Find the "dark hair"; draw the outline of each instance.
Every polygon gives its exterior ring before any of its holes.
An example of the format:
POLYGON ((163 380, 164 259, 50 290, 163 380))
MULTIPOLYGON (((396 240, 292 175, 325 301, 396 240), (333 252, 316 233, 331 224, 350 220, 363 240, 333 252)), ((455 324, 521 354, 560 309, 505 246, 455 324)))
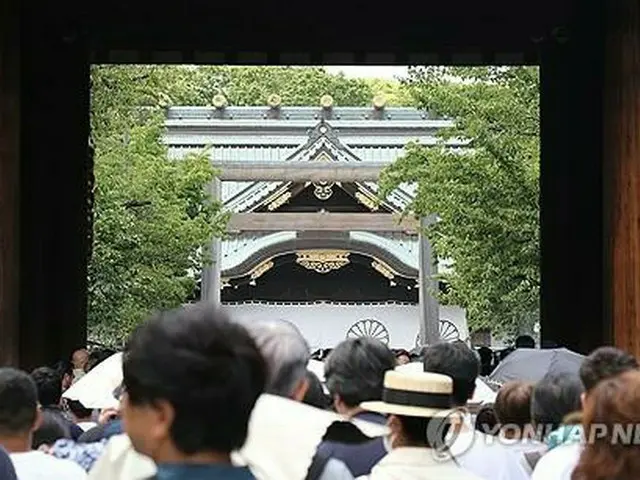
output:
POLYGON ((451 343, 441 342, 425 348, 423 363, 424 371, 429 372, 447 375, 453 379, 453 400, 456 406, 464 406, 468 400, 472 397, 475 390, 475 382, 479 374, 480 364, 477 355, 465 343, 459 341, 451 343))
POLYGON ((598 348, 585 358, 579 370, 580 378, 587 392, 591 391, 602 380, 610 378, 627 371, 637 369, 639 365, 635 357, 623 351, 616 348, 607 346, 598 348))
POLYGON ((32 371, 31 376, 35 383, 37 388, 39 402, 43 407, 58 406, 62 395, 62 375, 57 371, 49 367, 39 367, 32 371))
POLYGON ((76 400, 71 400, 67 399, 66 402, 69 409, 76 417, 82 419, 87 418, 91 416, 94 411, 85 407, 80 401, 76 400))
POLYGON ((55 370, 57 371, 61 378, 65 375, 73 375, 73 366, 71 362, 67 360, 61 360, 55 364, 55 370))
POLYGON ((477 352, 480 359, 481 369, 480 375, 484 376, 489 376, 492 372, 494 360, 494 355, 492 350, 489 347, 484 346, 477 348, 477 352))
POLYGON ((627 371, 621 375, 603 380, 590 393, 586 400, 583 415, 583 427, 587 441, 583 450, 578 464, 572 473, 572 480, 598 480, 602 479, 633 480, 637 479, 640 472, 640 457, 637 445, 628 433, 629 429, 624 427, 634 426, 633 433, 637 436, 637 429, 640 424, 640 371, 627 371), (615 427, 623 427, 622 432, 615 427))
POLYGON ((327 387, 332 395, 339 395, 341 399, 347 406, 352 408, 357 406, 364 401, 381 400, 384 387, 384 376, 386 371, 395 369, 396 364, 395 357, 389 348, 378 340, 368 337, 362 337, 343 341, 330 354, 325 364, 325 378, 327 387))
POLYGON ((250 414, 266 383, 266 365, 255 343, 244 327, 231 321, 223 312, 208 304, 199 303, 157 314, 139 326, 131 336, 124 353, 123 364, 124 385, 131 405, 152 405, 160 400, 169 401, 175 412, 171 433, 172 440, 181 452, 189 454, 210 450, 226 453, 241 448, 246 439, 250 414))
POLYGON ((500 424, 505 425, 513 425, 524 428, 531 423, 531 403, 533 391, 533 384, 521 381, 511 381, 502 386, 498 392, 495 400, 494 407, 497 418, 500 424))
POLYGON ((308 383, 308 389, 301 403, 303 403, 322 409, 328 409, 331 405, 331 400, 329 396, 325 394, 321 383, 318 377, 312 371, 307 371, 306 376, 308 383))
POLYGON ((529 335, 521 335, 516 338, 515 343, 515 347, 518 348, 535 348, 536 344, 534 339, 529 335))
POLYGON ((583 386, 579 378, 575 375, 567 373, 559 373, 557 374, 548 374, 535 385, 533 389, 531 405, 531 415, 533 424, 539 426, 544 426, 544 433, 550 433, 550 431, 558 428, 562 423, 564 416, 581 409, 581 394, 583 391, 583 386))
POLYGON ((476 416, 475 425, 475 430, 476 430, 489 435, 496 435, 497 431, 496 427, 499 423, 494 406, 493 404, 484 404, 479 410, 476 416))
POLYGON ((58 440, 64 438, 68 439, 71 438, 70 431, 67 423, 60 412, 45 409, 41 413, 41 417, 42 421, 37 430, 34 432, 32 440, 32 449, 37 449, 42 445, 52 445, 58 440))
POLYGON ((26 373, 16 369, 10 368, 0 368, 0 434, 9 435, 25 433, 33 428, 36 419, 38 404, 38 394, 36 386, 32 378, 26 373))
POLYGON ((449 422, 446 417, 438 418, 431 418, 404 416, 395 415, 402 425, 403 434, 410 445, 438 449, 445 446, 446 438, 449 428, 449 422))

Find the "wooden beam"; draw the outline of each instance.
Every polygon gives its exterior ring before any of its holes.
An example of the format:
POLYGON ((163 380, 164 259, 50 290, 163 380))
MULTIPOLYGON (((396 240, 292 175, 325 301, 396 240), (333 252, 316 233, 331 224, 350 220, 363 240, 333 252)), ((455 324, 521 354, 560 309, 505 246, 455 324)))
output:
POLYGON ((606 228, 604 237, 606 242, 605 271, 608 281, 606 294, 613 326, 613 340, 615 345, 635 356, 640 355, 640 269, 640 143, 637 133, 640 128, 640 19, 640 9, 637 0, 621 0, 607 4, 608 15, 604 88, 604 160, 605 210, 604 215, 606 228))
POLYGON ((418 223, 412 218, 407 217, 400 222, 400 216, 395 214, 379 213, 331 213, 320 212, 316 213, 238 213, 233 215, 228 226, 228 231, 367 231, 390 232, 407 232, 412 233, 417 231, 418 223))
POLYGON ((391 163, 385 162, 275 162, 251 161, 234 161, 232 162, 214 162, 214 167, 220 170, 219 179, 225 181, 278 181, 301 182, 340 182, 377 181, 382 170, 391 163))
POLYGON ((20 174, 20 79, 19 34, 18 27, 20 20, 15 11, 18 1, 0 3, 0 366, 18 366, 19 362, 20 327, 19 302, 20 268, 19 180, 20 174))

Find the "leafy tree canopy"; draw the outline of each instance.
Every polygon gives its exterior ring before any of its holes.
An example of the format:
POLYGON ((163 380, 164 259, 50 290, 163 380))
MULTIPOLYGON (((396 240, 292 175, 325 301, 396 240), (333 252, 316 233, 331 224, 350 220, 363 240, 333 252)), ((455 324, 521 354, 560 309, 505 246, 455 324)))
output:
POLYGON ((381 195, 385 196, 402 183, 414 183, 417 187, 416 197, 409 210, 420 217, 435 211, 441 220, 427 232, 440 258, 450 259, 454 262, 452 271, 442 275, 451 286, 448 294, 443 295, 443 302, 458 304, 467 308, 470 329, 489 327, 496 333, 511 334, 530 330, 539 315, 539 78, 536 68, 412 68, 406 86, 417 104, 435 115, 452 119, 453 126, 442 135, 442 141, 452 138, 469 139, 468 147, 463 149, 410 145, 405 155, 386 170, 381 180, 381 195))
POLYGON ((174 307, 187 301, 194 295, 201 267, 207 260, 210 238, 224 234, 227 219, 220 204, 211 202, 205 191, 214 174, 207 151, 176 162, 169 158, 162 140, 165 107, 172 105, 210 105, 214 94, 223 93, 231 105, 265 105, 270 94, 279 94, 285 105, 318 105, 322 95, 331 94, 337 105, 369 105, 374 94, 368 82, 328 74, 321 68, 276 67, 101 66, 92 68, 92 135, 95 148, 95 189, 93 253, 89 268, 89 326, 91 339, 117 345, 154 309, 174 307))

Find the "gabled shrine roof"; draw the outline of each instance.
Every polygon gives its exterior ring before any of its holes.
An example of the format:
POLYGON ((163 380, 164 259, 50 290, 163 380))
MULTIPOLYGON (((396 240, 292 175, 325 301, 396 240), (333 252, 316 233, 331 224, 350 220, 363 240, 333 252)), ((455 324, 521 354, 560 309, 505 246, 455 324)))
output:
MULTIPOLYGON (((172 158, 180 158, 189 153, 207 147, 213 162, 290 162, 322 161, 363 163, 370 162, 393 162, 404 153, 405 146, 412 141, 425 145, 436 145, 439 141, 438 134, 441 129, 453 126, 449 120, 438 119, 427 113, 414 108, 386 108, 378 111, 372 107, 335 107, 329 112, 319 107, 283 107, 277 110, 266 107, 229 107, 219 110, 212 107, 171 107, 167 113, 165 140, 172 158)), ((249 182, 223 181, 221 191, 222 199, 229 211, 236 212, 252 211, 263 205, 267 205, 291 188, 291 182, 249 182)), ((233 272, 250 260, 252 252, 268 250, 283 242, 294 242, 296 232, 282 232, 274 234, 260 234, 255 232, 235 236, 222 242, 222 274, 233 272)), ((392 235, 361 232, 349 232, 351 241, 387 252, 410 276, 417 275, 418 261, 417 238, 407 235, 392 235)), ((416 188, 412 185, 402 185, 389 196, 385 205, 393 211, 402 211, 413 198, 416 188)), ((377 193, 377 182, 355 182, 359 190, 373 196, 377 193)), ((447 142, 452 148, 463 147, 469 142, 455 139, 447 142)))

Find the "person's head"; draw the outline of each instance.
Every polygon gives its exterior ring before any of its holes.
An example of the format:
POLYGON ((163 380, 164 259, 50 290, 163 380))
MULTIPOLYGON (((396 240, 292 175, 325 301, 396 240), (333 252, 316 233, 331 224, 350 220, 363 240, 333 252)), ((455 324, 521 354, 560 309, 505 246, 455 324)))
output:
POLYGON ((307 370, 306 378, 309 386, 305 395, 301 402, 322 409, 328 409, 331 405, 331 401, 324 391, 320 379, 312 372, 307 370))
POLYGON ((536 346, 535 340, 530 336, 528 335, 521 335, 516 338, 515 343, 515 347, 518 348, 535 348, 536 346))
POLYGON ((52 368, 46 367, 39 367, 32 371, 31 376, 37 387, 38 397, 40 404, 44 407, 59 406, 62 394, 62 378, 61 373, 52 368))
POLYGON ((623 351, 613 347, 602 347, 595 350, 588 356, 584 360, 579 371, 580 378, 585 388, 585 396, 595 388, 597 384, 606 379, 611 378, 621 373, 631 370, 637 369, 639 365, 635 357, 623 351))
POLYGON ((74 417, 76 421, 82 421, 90 419, 93 413, 92 409, 86 408, 80 401, 74 400, 67 400, 67 407, 74 417))
POLYGON ((399 365, 403 365, 407 364, 411 362, 411 357, 409 353, 405 350, 402 350, 402 349, 395 352, 396 364, 399 365))
POLYGON ((378 340, 368 337, 362 337, 343 341, 332 351, 325 364, 325 382, 333 400, 334 406, 339 413, 346 415, 354 415, 360 411, 360 403, 373 400, 381 400, 383 391, 385 373, 395 368, 396 364, 395 357, 389 348, 378 340))
POLYGON ((566 373, 546 374, 533 388, 531 404, 531 416, 533 425, 539 430, 541 426, 545 435, 558 428, 562 423, 564 417, 570 413, 580 410, 581 406, 581 395, 583 391, 582 383, 577 375, 566 373))
POLYGON ((640 446, 637 441, 638 429, 640 422, 640 371, 632 370, 600 382, 591 390, 585 401, 583 416, 583 426, 587 442, 572 476, 572 480, 593 480, 600 479, 635 480, 640 474, 640 446))
POLYGON ((29 451, 31 444, 32 433, 39 426, 41 415, 38 408, 38 394, 36 386, 33 380, 27 373, 11 368, 0 368, 0 444, 11 452, 29 451))
POLYGON ((495 400, 494 407, 497 419, 503 429, 503 433, 510 438, 522 438, 528 428, 531 424, 531 402, 533 391, 533 384, 527 382, 517 381, 511 381, 502 386, 498 392, 495 400))
POLYGON ((308 344, 296 326, 289 322, 281 320, 270 320, 253 322, 246 325, 249 332, 259 349, 267 365, 267 379, 266 392, 275 395, 292 399, 298 401, 302 401, 309 387, 307 377, 307 368, 310 358, 310 350, 308 344))
POLYGON ((61 361, 56 364, 54 369, 57 371, 61 379, 61 388, 63 392, 69 388, 73 382, 73 368, 71 362, 65 361, 61 361))
POLYGON ((477 413, 475 423, 475 429, 479 431, 488 435, 496 435, 498 430, 498 419, 496 415, 495 409, 493 404, 486 404, 481 406, 477 413))
POLYGON ((490 375, 493 368, 493 352, 489 347, 483 346, 478 348, 477 352, 480 359, 481 369, 481 375, 486 376, 490 375))
POLYGON ((32 442, 31 446, 33 450, 38 449, 42 446, 52 446, 57 440, 65 438, 67 439, 71 437, 68 425, 65 421, 60 411, 42 410, 41 421, 37 429, 33 433, 32 442))
POLYGON ((89 360, 89 353, 87 349, 81 348, 73 352, 71 362, 72 360, 73 369, 84 370, 89 360))
POLYGON ((472 397, 475 390, 475 383, 479 374, 480 364, 477 356, 467 345, 462 342, 456 342, 450 343, 442 342, 430 346, 425 349, 423 353, 423 366, 425 372, 431 372, 446 375, 453 379, 453 400, 456 406, 464 406, 472 397))
POLYGON ((122 415, 125 428, 135 449, 158 462, 174 461, 179 463, 195 455, 210 462, 228 461, 229 452, 241 448, 246 439, 250 414, 266 383, 266 369, 264 361, 254 341, 243 326, 231 320, 221 311, 208 304, 200 303, 156 314, 137 328, 130 337, 123 355, 123 378, 122 415))

